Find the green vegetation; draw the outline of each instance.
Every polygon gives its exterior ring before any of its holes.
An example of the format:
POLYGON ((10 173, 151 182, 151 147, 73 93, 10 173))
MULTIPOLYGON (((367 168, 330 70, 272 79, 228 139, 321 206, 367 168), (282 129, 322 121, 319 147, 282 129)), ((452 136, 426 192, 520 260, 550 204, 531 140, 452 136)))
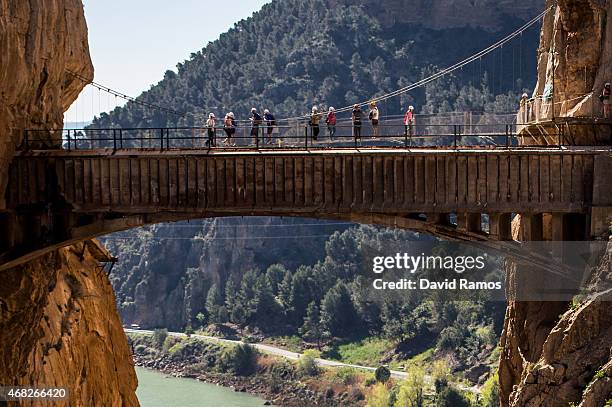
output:
POLYGON ((241 344, 224 350, 220 358, 219 364, 222 371, 227 372, 231 372, 236 375, 241 376, 248 376, 253 374, 256 370, 258 353, 256 349, 250 345, 246 344, 241 344))
POLYGON ((316 363, 315 359, 319 356, 317 352, 312 350, 306 350, 300 357, 298 361, 298 371, 301 376, 315 376, 320 373, 320 369, 316 363))
POLYGON ((326 357, 334 359, 347 363, 368 366, 375 366, 379 364, 385 353, 392 349, 393 345, 389 340, 383 338, 373 337, 358 340, 358 341, 335 344, 323 354, 326 357))
POLYGON ((391 376, 391 372, 388 368, 384 366, 381 366, 376 369, 375 373, 375 377, 378 382, 385 383, 389 380, 391 376))
POLYGON ((367 406, 370 407, 389 407, 392 399, 391 394, 385 384, 381 383, 376 383, 372 388, 366 398, 367 406))

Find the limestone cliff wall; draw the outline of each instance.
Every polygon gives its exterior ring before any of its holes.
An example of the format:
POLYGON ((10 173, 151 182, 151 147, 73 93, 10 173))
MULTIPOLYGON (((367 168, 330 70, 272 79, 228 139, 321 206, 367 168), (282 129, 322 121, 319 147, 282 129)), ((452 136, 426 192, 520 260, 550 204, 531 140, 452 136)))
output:
MULTIPOLYGON (((97 258, 104 252, 91 241, 83 251, 83 243, 55 252, 13 269, 0 273, 0 383, 9 385, 60 386, 68 388, 71 393, 69 399, 54 406, 138 406, 135 393, 137 382, 128 347, 115 306, 115 297, 107 277, 100 269, 97 258)), ((87 30, 81 0, 0 0, 0 214, 5 206, 3 200, 9 164, 16 148, 21 142, 26 128, 62 128, 64 113, 85 85, 70 74, 69 70, 90 78, 93 74, 87 39, 87 30)), ((48 142, 58 144, 57 134, 48 133, 48 142)), ((46 405, 40 401, 34 405, 46 405)))
MULTIPOLYGON (((605 83, 612 80, 612 0, 546 0, 546 7, 553 7, 543 20, 538 57, 538 81, 534 92, 536 96, 544 94, 545 86, 554 84, 555 116, 588 116, 597 115, 602 111, 598 97, 605 83)), ((542 114, 548 114, 546 105, 542 110, 542 114)))

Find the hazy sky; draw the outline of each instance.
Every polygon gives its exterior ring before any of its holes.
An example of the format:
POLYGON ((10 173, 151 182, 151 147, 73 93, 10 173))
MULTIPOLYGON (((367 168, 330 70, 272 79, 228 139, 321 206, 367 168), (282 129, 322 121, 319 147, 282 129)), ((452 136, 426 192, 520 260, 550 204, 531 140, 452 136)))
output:
MULTIPOLYGON (((89 32, 89 48, 95 70, 95 81, 104 85, 122 91, 129 96, 136 96, 163 78, 164 72, 169 69, 176 70, 176 64, 188 58, 190 54, 203 48, 207 43, 216 39, 240 20, 250 16, 271 0, 127 0, 83 0, 89 32)), ((91 120, 92 116, 115 106, 115 98, 87 87, 65 116, 67 122, 91 120)), ((122 99, 117 99, 117 104, 123 104, 122 99)))

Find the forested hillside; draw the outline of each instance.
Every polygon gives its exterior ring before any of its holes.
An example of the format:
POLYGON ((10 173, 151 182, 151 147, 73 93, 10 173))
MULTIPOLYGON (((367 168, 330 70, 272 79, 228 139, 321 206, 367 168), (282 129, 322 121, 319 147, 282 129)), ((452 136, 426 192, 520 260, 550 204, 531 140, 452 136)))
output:
MULTIPOLYGON (((201 124, 208 112, 213 111, 219 116, 231 111, 244 120, 251 107, 270 108, 279 118, 308 112, 313 104, 343 106, 368 99, 414 82, 437 67, 445 67, 486 47, 521 25, 524 20, 504 13, 508 9, 498 8, 494 2, 483 8, 474 5, 470 18, 472 26, 458 26, 457 22, 447 29, 429 29, 427 24, 403 23, 401 13, 391 25, 387 14, 401 9, 405 19, 427 11, 429 5, 415 0, 394 1, 383 0, 377 5, 357 1, 329 2, 322 0, 274 0, 249 19, 241 21, 219 38, 177 65, 177 72, 168 71, 163 79, 139 97, 143 100, 190 114, 180 117, 159 111, 153 111, 131 103, 97 119, 93 126, 162 126, 180 124, 201 124), (474 26, 480 14, 485 28, 474 26)), ((415 104, 417 112, 432 112, 456 110, 491 111, 515 110, 516 94, 533 86, 535 79, 534 59, 539 31, 536 26, 505 47, 462 70, 455 76, 383 104, 382 114, 396 114, 404 111, 408 104, 415 104), (494 99, 510 91, 511 97, 494 99)), ((541 10, 541 0, 521 9, 520 16, 534 15, 541 10)), ((439 9, 452 13, 452 2, 434 1, 439 9)))

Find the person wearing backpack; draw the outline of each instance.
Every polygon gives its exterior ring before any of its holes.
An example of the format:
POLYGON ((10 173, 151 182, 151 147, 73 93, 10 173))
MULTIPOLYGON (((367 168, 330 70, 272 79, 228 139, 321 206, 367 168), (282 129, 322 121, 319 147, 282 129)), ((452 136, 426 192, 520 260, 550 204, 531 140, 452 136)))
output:
POLYGON ((373 100, 370 104, 369 119, 371 123, 373 131, 373 137, 375 138, 379 137, 379 110, 376 104, 373 100))
POLYGON ((224 119, 224 130, 226 134, 226 138, 223 143, 227 146, 235 146, 236 144, 232 142, 232 138, 235 133, 236 129, 236 123, 233 112, 229 112, 224 119))
POLYGON ((276 123, 274 115, 267 109, 265 109, 264 112, 264 120, 266 121, 267 137, 266 143, 269 144, 273 144, 273 141, 272 136, 276 123))
POLYGON ((415 119, 414 112, 414 108, 413 106, 409 106, 409 107, 405 114, 404 119, 405 132, 405 136, 410 136, 411 138, 414 134, 415 119))
POLYGON ((352 114, 353 134, 355 140, 358 141, 357 140, 361 141, 361 132, 362 116, 362 112, 361 108, 358 103, 353 106, 352 114))
POLYGON ((318 111, 318 107, 313 105, 310 117, 310 124, 312 136, 313 141, 317 141, 320 129, 319 127, 319 123, 321 118, 321 114, 318 111))
POLYGON ((216 119, 214 113, 210 113, 208 119, 206 123, 208 138, 206 143, 208 148, 214 147, 216 146, 216 142, 215 138, 216 134, 216 129, 215 127, 216 123, 216 119))
POLYGON ((337 120, 334 107, 330 107, 326 117, 325 121, 327 125, 328 133, 331 141, 333 141, 336 131, 336 126, 337 120))
POLYGON ((257 113, 257 109, 253 107, 251 110, 251 115, 250 119, 252 126, 251 131, 251 135, 254 139, 256 145, 258 144, 259 130, 260 126, 262 123, 262 119, 261 115, 257 113))

